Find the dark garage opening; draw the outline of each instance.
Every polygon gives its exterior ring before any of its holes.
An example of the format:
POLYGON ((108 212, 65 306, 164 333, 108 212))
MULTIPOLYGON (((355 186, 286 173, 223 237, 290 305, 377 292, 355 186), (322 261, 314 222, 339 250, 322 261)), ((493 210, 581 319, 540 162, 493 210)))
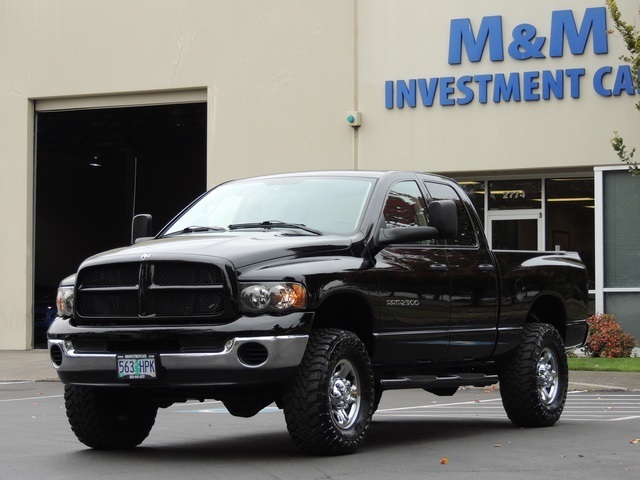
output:
POLYGON ((34 347, 44 346, 46 329, 55 301, 55 292, 61 279, 75 272, 79 264, 89 255, 130 244, 131 219, 135 213, 151 213, 155 233, 183 208, 206 189, 206 103, 46 112, 38 112, 36 118, 34 322, 34 347))

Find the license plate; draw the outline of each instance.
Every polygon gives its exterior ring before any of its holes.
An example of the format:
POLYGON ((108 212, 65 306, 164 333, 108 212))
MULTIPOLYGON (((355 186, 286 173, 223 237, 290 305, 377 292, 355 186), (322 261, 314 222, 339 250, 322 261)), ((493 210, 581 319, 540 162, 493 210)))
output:
POLYGON ((156 365, 156 359, 155 355, 147 354, 127 354, 125 355, 117 355, 117 375, 119 379, 137 380, 140 379, 151 379, 156 378, 157 374, 156 365))

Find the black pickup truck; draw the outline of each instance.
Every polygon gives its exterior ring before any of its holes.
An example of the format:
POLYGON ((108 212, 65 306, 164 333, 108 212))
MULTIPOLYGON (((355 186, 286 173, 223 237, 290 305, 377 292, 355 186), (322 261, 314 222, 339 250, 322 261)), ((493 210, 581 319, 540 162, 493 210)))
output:
POLYGON ((224 183, 201 196, 152 238, 149 215, 134 218, 131 246, 95 255, 82 263, 77 273, 61 282, 57 298, 58 317, 48 332, 48 346, 54 367, 65 386, 65 406, 72 429, 81 442, 96 449, 132 448, 144 441, 153 426, 158 409, 189 400, 219 399, 232 415, 250 417, 272 403, 283 409, 292 441, 306 451, 325 454, 352 453, 362 444, 383 391, 418 387, 437 395, 453 395, 460 386, 487 386, 499 382, 504 407, 513 424, 523 427, 551 426, 561 417, 569 384, 565 350, 583 345, 587 336, 587 273, 577 254, 562 252, 491 252, 478 217, 465 192, 451 179, 416 172, 349 172, 308 172, 260 177, 224 183))

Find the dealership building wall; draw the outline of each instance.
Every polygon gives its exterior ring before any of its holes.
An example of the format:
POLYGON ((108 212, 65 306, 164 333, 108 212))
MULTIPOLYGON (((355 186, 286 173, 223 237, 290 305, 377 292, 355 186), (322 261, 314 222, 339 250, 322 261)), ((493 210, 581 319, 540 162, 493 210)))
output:
MULTIPOLYGON (((630 146, 640 144, 640 116, 633 106, 640 98, 629 82, 629 69, 619 57, 626 52, 602 0, 522 0, 518 2, 454 0, 438 3, 419 0, 329 0, 318 2, 294 0, 93 1, 0 0, 0 216, 3 226, 0 254, 0 349, 28 349, 32 344, 34 246, 34 174, 37 164, 35 125, 39 112, 196 102, 207 102, 206 148, 208 187, 228 179, 268 173, 316 169, 414 170, 448 174, 464 184, 483 213, 486 228, 496 232, 500 221, 507 221, 537 249, 570 248, 587 238, 594 310, 617 314, 625 329, 640 337, 640 254, 637 243, 640 182, 622 169, 609 141, 617 130, 630 146), (562 194, 578 182, 587 182, 594 194, 584 197, 593 226, 553 224, 556 205, 576 199, 562 194)), ((74 185, 47 186, 63 206, 74 204, 74 185)), ((632 23, 638 14, 638 1, 618 0, 621 11, 632 23)), ((59 222, 77 222, 66 208, 60 208, 59 222)))

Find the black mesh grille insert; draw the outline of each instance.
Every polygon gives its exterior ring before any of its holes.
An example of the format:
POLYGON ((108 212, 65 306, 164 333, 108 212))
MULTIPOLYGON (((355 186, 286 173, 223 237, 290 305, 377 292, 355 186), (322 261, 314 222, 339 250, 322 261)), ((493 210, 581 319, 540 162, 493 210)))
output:
POLYGON ((96 267, 90 267, 83 270, 80 279, 80 285, 84 287, 92 286, 96 287, 100 286, 104 287, 115 286, 137 286, 139 279, 140 264, 115 264, 96 267))
POLYGON ((178 263, 159 263, 154 266, 153 279, 155 284, 164 286, 169 285, 183 286, 194 285, 213 285, 222 283, 222 277, 220 269, 213 265, 198 264, 178 263))
POLYGON ((94 292, 88 291, 82 292, 77 301, 77 309, 79 314, 83 316, 134 316, 138 314, 139 309, 138 292, 134 291, 100 292, 94 292))
POLYGON ((222 313, 223 307, 222 291, 204 290, 178 290, 176 291, 153 291, 150 295, 150 304, 153 305, 152 310, 158 315, 175 315, 179 316, 198 315, 217 315, 222 313))
POLYGON ((77 296, 75 300, 77 312, 80 317, 94 317, 111 318, 110 322, 137 322, 144 318, 153 317, 164 323, 174 317, 209 317, 222 315, 225 310, 225 279, 222 269, 216 265, 184 262, 149 262, 105 265, 87 267, 79 272, 77 296))

